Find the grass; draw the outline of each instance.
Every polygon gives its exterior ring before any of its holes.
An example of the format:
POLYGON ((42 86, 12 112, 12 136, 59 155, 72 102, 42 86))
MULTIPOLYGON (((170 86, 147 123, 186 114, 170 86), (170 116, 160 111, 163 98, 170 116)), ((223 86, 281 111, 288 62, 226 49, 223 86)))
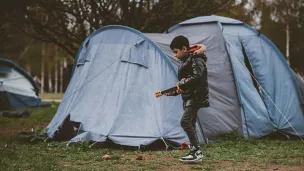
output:
POLYGON ((42 99, 49 99, 53 100, 54 98, 54 100, 58 99, 62 99, 63 95, 63 93, 39 93, 39 97, 42 99))
MULTIPOLYGON (((12 136, 5 135, 0 137, 0 170, 266 170, 303 170, 304 166, 304 143, 299 140, 290 140, 286 141, 269 139, 247 139, 234 135, 227 136, 211 144, 202 145, 202 147, 205 158, 204 163, 188 165, 178 162, 178 158, 187 152, 187 150, 174 150, 146 151, 103 148, 97 145, 90 148, 88 142, 78 143, 69 147, 66 146, 66 142, 47 142, 37 139, 33 139, 33 136, 22 136, 21 134, 12 136), (102 156, 106 154, 111 154, 111 160, 103 160, 102 156), (143 160, 137 160, 138 156, 142 156, 143 160)), ((36 126, 35 131, 45 126, 51 119, 56 111, 59 103, 54 103, 52 108, 30 109, 30 117, 26 118, 8 118, 0 117, 0 130, 6 129, 19 130, 21 124, 23 128, 29 128, 36 126)), ((31 129, 25 129, 26 132, 31 129)))
POLYGON ((59 105, 58 103, 51 103, 52 105, 51 107, 45 108, 29 109, 30 117, 13 118, 1 117, 1 114, 0 117, 0 129, 17 129, 20 131, 28 131, 29 128, 37 128, 37 129, 47 125, 50 121, 56 112, 59 105))

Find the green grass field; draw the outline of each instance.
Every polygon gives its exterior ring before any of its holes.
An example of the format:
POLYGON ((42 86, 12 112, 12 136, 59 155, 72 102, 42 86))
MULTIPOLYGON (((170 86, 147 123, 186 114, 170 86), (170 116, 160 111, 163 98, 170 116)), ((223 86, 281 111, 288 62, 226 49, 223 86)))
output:
POLYGON ((62 98, 64 94, 62 93, 55 93, 57 94, 53 93, 40 93, 39 96, 41 99, 52 99, 50 100, 58 99, 62 99, 62 98))
POLYGON ((223 138, 211 144, 206 145, 202 145, 204 156, 204 162, 197 164, 184 164, 179 162, 178 158, 189 151, 185 150, 169 150, 151 151, 129 150, 106 148, 97 145, 90 148, 88 142, 80 143, 67 147, 65 142, 45 142, 41 139, 33 135, 47 125, 55 113, 59 103, 53 103, 53 107, 47 108, 33 109, 29 110, 31 117, 23 118, 10 118, 0 117, 0 170, 84 170, 181 170, 285 170, 304 170, 304 143, 300 140, 286 140, 260 139, 247 139, 233 135, 223 138), (104 154, 110 154, 112 159, 106 160, 101 159, 104 154), (26 136, 20 132, 28 132, 33 131, 32 136, 26 136), (136 160, 141 156, 143 160, 136 160))

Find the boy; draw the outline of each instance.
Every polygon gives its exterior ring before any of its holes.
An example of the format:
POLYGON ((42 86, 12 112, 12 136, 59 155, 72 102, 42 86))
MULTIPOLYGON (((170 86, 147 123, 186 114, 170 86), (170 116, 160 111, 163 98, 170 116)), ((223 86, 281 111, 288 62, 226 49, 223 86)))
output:
POLYGON ((180 158, 180 161, 187 162, 198 162, 202 161, 203 156, 201 151, 195 129, 195 125, 197 118, 197 113, 200 108, 205 107, 209 107, 209 94, 207 77, 206 58, 203 51, 196 53, 188 52, 190 48, 188 39, 183 36, 177 36, 171 41, 170 47, 176 57, 181 61, 181 65, 178 70, 178 78, 180 81, 176 83, 177 90, 164 95, 171 96, 182 95, 183 103, 184 113, 181 120, 181 125, 188 137, 190 141, 190 153, 185 156, 180 158))

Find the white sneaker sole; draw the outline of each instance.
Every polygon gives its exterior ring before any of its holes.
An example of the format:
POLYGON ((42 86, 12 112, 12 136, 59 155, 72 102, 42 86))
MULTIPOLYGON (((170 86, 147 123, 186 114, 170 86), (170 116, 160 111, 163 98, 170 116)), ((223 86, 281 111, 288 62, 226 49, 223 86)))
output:
POLYGON ((198 159, 192 160, 184 160, 180 159, 178 160, 184 163, 198 163, 202 162, 202 158, 198 159))

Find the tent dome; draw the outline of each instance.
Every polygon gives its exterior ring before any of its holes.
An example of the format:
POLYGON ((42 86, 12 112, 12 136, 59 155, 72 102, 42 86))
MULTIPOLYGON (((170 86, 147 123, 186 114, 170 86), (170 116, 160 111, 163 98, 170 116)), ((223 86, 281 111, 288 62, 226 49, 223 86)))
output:
POLYGON ((122 26, 108 26, 96 31, 85 40, 80 49, 76 58, 74 72, 71 81, 55 116, 49 125, 48 135, 53 137, 57 128, 61 126, 64 120, 69 117, 71 121, 78 123, 81 131, 71 142, 82 140, 92 140, 101 142, 109 139, 118 144, 133 146, 148 145, 159 139, 167 140, 179 143, 187 141, 185 134, 180 126, 180 119, 182 115, 181 97, 175 98, 166 98, 156 99, 154 95, 155 91, 159 89, 164 89, 172 87, 172 83, 177 82, 176 72, 173 65, 165 54, 161 51, 159 47, 144 35, 136 30, 122 26))
POLYGON ((82 44, 76 57, 72 79, 55 116, 48 127, 48 135, 53 138, 57 129, 61 127, 67 118, 78 126, 77 136, 73 138, 70 142, 89 140, 101 142, 109 139, 118 144, 134 146, 147 145, 159 139, 178 143, 182 143, 188 140, 179 124, 183 111, 181 97, 164 97, 158 100, 153 96, 154 92, 159 89, 163 90, 174 86, 177 81, 177 69, 180 62, 174 57, 169 45, 174 37, 180 35, 186 36, 192 45, 199 43, 207 46, 207 62, 210 99, 210 107, 200 109, 198 113, 197 134, 201 142, 229 133, 234 130, 246 137, 261 137, 279 131, 304 137, 304 121, 301 107, 303 103, 295 75, 282 55, 272 42, 262 34, 242 22, 230 18, 215 16, 208 16, 191 19, 174 26, 165 33, 143 33, 124 26, 107 26, 92 33, 82 44))
POLYGON ((0 58, 0 99, 1 103, 0 108, 3 109, 23 109, 29 107, 37 107, 43 105, 43 104, 38 96, 39 87, 33 79, 31 75, 26 71, 15 63, 11 61, 6 59, 0 58))

